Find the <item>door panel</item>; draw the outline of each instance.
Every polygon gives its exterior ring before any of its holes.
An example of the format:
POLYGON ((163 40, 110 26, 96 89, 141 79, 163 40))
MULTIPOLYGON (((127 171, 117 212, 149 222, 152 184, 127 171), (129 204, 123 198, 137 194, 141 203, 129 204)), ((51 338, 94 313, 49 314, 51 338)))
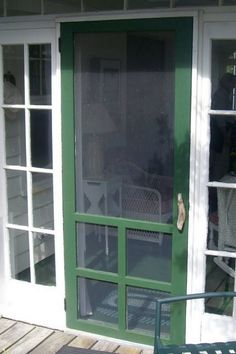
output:
MULTIPOLYGON (((183 193, 187 208, 188 193, 190 96, 192 19, 179 20, 117 21, 94 23, 62 24, 62 62, 63 132, 65 219, 65 232, 68 314, 67 318, 69 326, 104 334, 104 328, 109 335, 141 342, 152 343, 155 302, 156 298, 186 292, 187 223, 182 232, 177 231, 177 193, 183 193), (179 90, 182 80, 186 81, 186 86, 179 90)), ((171 337, 170 310, 167 310, 167 325, 162 328, 166 339, 171 337)), ((184 331, 182 327, 175 335, 179 340, 184 331)))

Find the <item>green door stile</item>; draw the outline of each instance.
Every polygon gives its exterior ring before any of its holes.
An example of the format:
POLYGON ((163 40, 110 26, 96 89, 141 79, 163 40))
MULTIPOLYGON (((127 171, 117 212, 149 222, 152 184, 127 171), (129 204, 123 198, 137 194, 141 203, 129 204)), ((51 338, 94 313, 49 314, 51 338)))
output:
MULTIPOLYGON (((166 19, 114 20, 101 21, 61 23, 61 87, 62 109, 62 155, 64 231, 64 244, 66 291, 66 309, 67 327, 75 329, 105 335, 134 342, 153 345, 153 337, 142 333, 126 329, 127 298, 127 286, 162 291, 174 295, 181 295, 186 294, 187 282, 187 256, 188 222, 187 218, 182 232, 178 231, 176 226, 177 218, 177 194, 182 193, 185 204, 186 211, 188 211, 190 132, 191 78, 192 52, 192 18, 170 18, 166 19), (76 202, 75 131, 74 68, 74 45, 76 33, 119 32, 124 31, 175 31, 176 62, 175 81, 174 173, 173 216, 173 222, 169 224, 163 224, 150 221, 135 220, 119 217, 87 214, 76 211, 76 202), (127 274, 127 250, 126 233, 127 229, 147 230, 151 232, 157 232, 172 235, 172 277, 171 282, 165 282, 132 276, 127 274), (118 269, 116 273, 79 267, 77 263, 77 251, 76 229, 77 223, 116 227, 118 231, 118 269), (79 289, 77 283, 78 277, 117 284, 118 292, 118 324, 117 329, 104 323, 92 323, 78 318, 79 311, 77 302, 79 289)), ((185 305, 179 305, 174 310, 171 325, 171 331, 170 342, 183 342, 185 335, 185 305)))

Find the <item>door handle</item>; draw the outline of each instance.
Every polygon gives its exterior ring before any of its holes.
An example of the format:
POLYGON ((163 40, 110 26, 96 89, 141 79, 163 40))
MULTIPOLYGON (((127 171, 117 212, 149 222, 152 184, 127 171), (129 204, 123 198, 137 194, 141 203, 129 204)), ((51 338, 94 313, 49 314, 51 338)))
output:
POLYGON ((178 193, 177 199, 178 209, 177 230, 182 231, 185 223, 186 217, 186 212, 184 203, 183 198, 181 193, 178 193))

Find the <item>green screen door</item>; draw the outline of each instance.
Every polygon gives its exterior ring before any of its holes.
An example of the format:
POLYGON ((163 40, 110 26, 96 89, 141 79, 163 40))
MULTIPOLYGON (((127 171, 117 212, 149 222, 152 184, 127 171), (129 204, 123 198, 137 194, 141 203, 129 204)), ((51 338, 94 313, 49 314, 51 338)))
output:
MULTIPOLYGON (((67 321, 69 327, 150 344, 153 340, 156 298, 186 293, 187 219, 181 231, 177 229, 177 195, 181 192, 187 210, 188 204, 189 139, 191 67, 192 19, 153 20, 143 20, 96 22, 62 24, 61 31, 63 130, 63 160, 65 235, 65 246, 67 321)), ((173 332, 175 317, 167 307, 163 320, 162 336, 167 339, 181 339, 184 334, 184 326, 173 332)), ((176 316, 184 322, 184 308, 176 316)))

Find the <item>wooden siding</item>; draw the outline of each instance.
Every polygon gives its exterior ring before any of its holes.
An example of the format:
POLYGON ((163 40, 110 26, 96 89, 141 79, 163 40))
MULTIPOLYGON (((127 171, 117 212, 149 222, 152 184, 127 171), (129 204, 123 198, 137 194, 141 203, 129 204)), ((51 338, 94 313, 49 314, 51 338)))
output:
POLYGON ((0 353, 9 354, 25 354, 29 353, 34 354, 39 354, 43 353, 48 354, 55 354, 64 345, 68 345, 74 347, 80 347, 120 354, 153 354, 153 350, 150 348, 145 348, 131 343, 129 344, 119 344, 119 342, 113 342, 109 340, 101 339, 96 339, 96 337, 91 337, 87 334, 74 335, 69 333, 43 327, 33 325, 4 318, 0 318, 0 353))

